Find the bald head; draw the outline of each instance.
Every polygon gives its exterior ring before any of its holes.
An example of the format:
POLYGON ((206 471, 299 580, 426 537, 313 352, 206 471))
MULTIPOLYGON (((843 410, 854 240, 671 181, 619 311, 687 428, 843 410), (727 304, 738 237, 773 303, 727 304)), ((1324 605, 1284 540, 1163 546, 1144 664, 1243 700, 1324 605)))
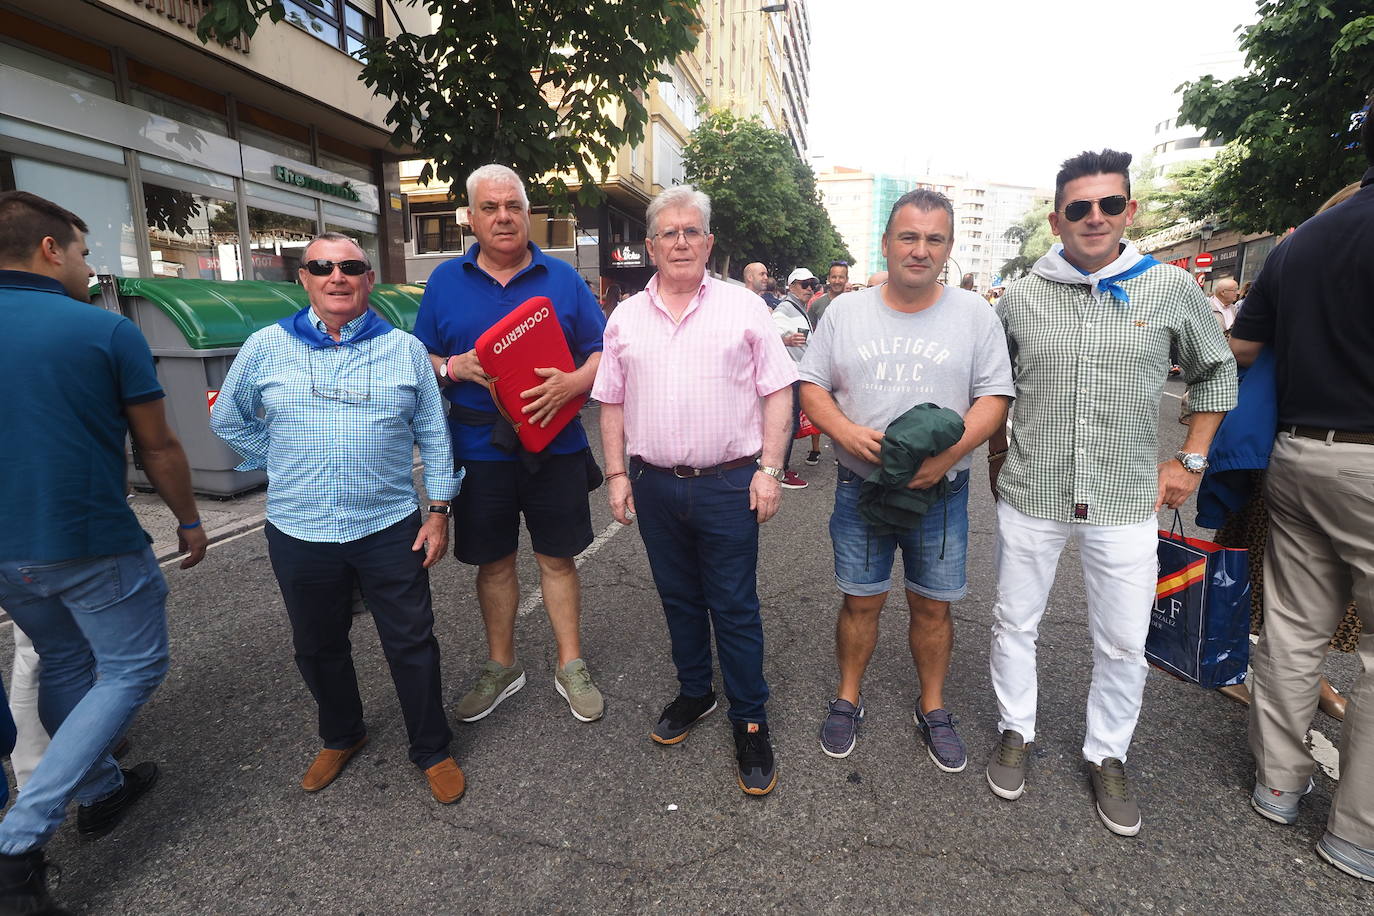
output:
POLYGON ((887 281, 888 277, 888 273, 886 270, 882 270, 870 275, 867 282, 867 286, 871 287, 879 285, 887 281))
POLYGON ((747 265, 743 272, 743 281, 746 287, 756 293, 764 293, 767 279, 767 269, 765 265, 759 262, 754 262, 747 265))
POLYGON ((1213 290, 1213 295, 1227 305, 1234 304, 1239 296, 1239 284, 1233 277, 1227 277, 1217 281, 1214 285, 1213 290))

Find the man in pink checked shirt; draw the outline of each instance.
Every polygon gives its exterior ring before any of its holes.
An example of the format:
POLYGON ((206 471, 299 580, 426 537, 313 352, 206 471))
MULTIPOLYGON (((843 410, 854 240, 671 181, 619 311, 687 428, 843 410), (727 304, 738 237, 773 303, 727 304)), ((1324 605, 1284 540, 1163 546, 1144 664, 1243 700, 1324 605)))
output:
POLYGON ((763 672, 763 631, 756 585, 758 528, 778 510, 783 457, 791 429, 792 386, 798 374, 759 296, 705 275, 712 244, 709 197, 688 185, 666 189, 647 207, 648 249, 657 269, 646 290, 621 303, 606 327, 602 357, 592 394, 602 405, 600 421, 611 510, 618 521, 629 525, 636 515, 666 616, 680 693, 664 710, 650 737, 662 745, 682 742, 695 722, 716 709, 710 639, 713 626, 735 739, 739 787, 749 795, 765 795, 776 786, 776 770, 765 712, 768 689, 763 672))

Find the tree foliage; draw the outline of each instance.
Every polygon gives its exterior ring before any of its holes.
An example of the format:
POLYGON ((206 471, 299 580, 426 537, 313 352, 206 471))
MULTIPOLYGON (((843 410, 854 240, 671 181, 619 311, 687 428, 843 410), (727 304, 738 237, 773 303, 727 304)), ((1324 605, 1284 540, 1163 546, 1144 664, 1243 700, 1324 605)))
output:
POLYGON ((1019 222, 1005 231, 1004 238, 1020 244, 1017 256, 1004 263, 999 271, 1004 283, 1025 275, 1039 258, 1048 252, 1055 240, 1047 220, 1054 204, 1046 202, 1029 209, 1019 222))
POLYGON ((726 111, 711 112, 693 133, 683 155, 687 179, 712 199, 712 229, 716 237, 712 267, 722 273, 739 275, 746 264, 758 260, 774 272, 786 272, 803 265, 822 277, 833 260, 853 261, 822 204, 812 168, 798 157, 784 133, 766 128, 758 118, 741 119, 726 111))
POLYGON ((1258 0, 1259 20, 1241 32, 1239 46, 1246 56, 1248 75, 1222 82, 1209 75, 1183 85, 1179 121, 1201 127, 1206 138, 1231 140, 1237 151, 1219 161, 1211 190, 1220 205, 1219 214, 1241 231, 1281 231, 1302 222, 1324 198, 1360 175, 1365 166, 1362 153, 1352 147, 1351 115, 1362 107, 1374 83, 1374 0, 1258 0))
MULTIPOLYGON (((648 113, 641 97, 652 80, 668 78, 658 68, 696 46, 700 0, 542 0, 538 4, 513 0, 403 0, 409 5, 421 4, 436 24, 431 36, 402 32, 368 40, 361 82, 394 102, 386 117, 395 147, 410 147, 429 160, 420 178, 423 185, 435 177, 453 186, 455 196, 462 196, 462 181, 475 167, 492 162, 508 165, 528 179, 546 175, 543 197, 566 203, 569 181, 579 184, 578 201, 595 204, 605 167, 621 148, 642 142, 648 113)), ((280 0, 214 0, 197 27, 200 40, 226 42, 240 34, 252 35, 263 18, 280 23, 286 12, 280 0)))

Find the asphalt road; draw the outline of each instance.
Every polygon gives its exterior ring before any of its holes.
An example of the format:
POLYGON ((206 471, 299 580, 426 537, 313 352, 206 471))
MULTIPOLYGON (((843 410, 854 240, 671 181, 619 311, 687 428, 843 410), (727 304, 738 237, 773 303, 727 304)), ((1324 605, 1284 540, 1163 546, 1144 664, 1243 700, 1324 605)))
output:
MULTIPOLYGON (((602 490, 593 496, 594 527, 605 536, 583 563, 585 656, 608 701, 603 721, 579 724, 552 688, 555 649, 543 610, 530 598, 517 633, 530 684, 480 724, 455 724, 455 754, 469 777, 467 795, 452 807, 436 804, 405 754, 403 725, 371 622, 360 617, 353 635, 372 741, 332 787, 311 796, 298 783, 317 748, 313 705, 293 665, 284 613, 257 527, 217 544, 196 570, 167 569, 174 662, 170 675, 133 726, 133 761, 158 760, 163 779, 111 836, 80 843, 71 823, 63 827, 48 850, 64 871, 58 897, 69 908, 94 913, 802 913, 974 912, 1369 913, 1374 887, 1337 873, 1314 854, 1336 783, 1322 772, 1297 824, 1285 829, 1256 816, 1246 802, 1253 778, 1241 706, 1152 670, 1129 764, 1146 823, 1137 839, 1115 838, 1097 820, 1079 757, 1091 657, 1076 552, 1067 550, 1042 630, 1040 743, 1025 797, 1011 804, 991 795, 981 772, 997 736, 987 665, 992 579, 992 505, 984 478, 973 481, 969 596, 956 605, 956 649, 947 695, 971 751, 963 774, 941 774, 925 756, 911 718, 916 692, 901 596, 893 597, 865 686, 868 719, 854 755, 835 761, 820 752, 816 731, 835 686, 833 630, 837 602, 826 526, 835 480, 828 455, 763 530, 759 573, 780 784, 766 799, 744 797, 735 785, 728 721, 718 712, 675 748, 658 747, 647 734, 676 687, 661 612, 637 531, 612 524, 602 490)), ((455 703, 486 656, 470 571, 449 559, 433 575, 446 695, 455 703)), ((1182 439, 1175 398, 1164 398, 1160 430, 1170 453, 1182 439)), ((1349 686, 1357 663, 1344 656, 1329 663, 1334 683, 1349 686)), ((1338 742, 1340 725, 1318 714, 1316 729, 1338 742)), ((521 563, 526 595, 538 581, 527 553, 521 563)))

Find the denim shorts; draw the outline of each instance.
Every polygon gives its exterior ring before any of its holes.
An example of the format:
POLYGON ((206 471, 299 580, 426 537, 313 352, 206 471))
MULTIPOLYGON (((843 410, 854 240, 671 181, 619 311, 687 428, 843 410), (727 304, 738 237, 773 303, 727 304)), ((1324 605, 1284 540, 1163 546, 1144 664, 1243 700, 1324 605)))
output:
POLYGON ((881 595, 891 589, 891 574, 897 546, 901 545, 906 589, 937 602, 960 600, 967 592, 966 563, 968 536, 968 470, 958 472, 946 497, 932 505, 917 528, 900 535, 877 535, 857 511, 862 478, 841 464, 838 471, 834 511, 829 524, 834 554, 836 586, 845 594, 862 597, 881 595))

